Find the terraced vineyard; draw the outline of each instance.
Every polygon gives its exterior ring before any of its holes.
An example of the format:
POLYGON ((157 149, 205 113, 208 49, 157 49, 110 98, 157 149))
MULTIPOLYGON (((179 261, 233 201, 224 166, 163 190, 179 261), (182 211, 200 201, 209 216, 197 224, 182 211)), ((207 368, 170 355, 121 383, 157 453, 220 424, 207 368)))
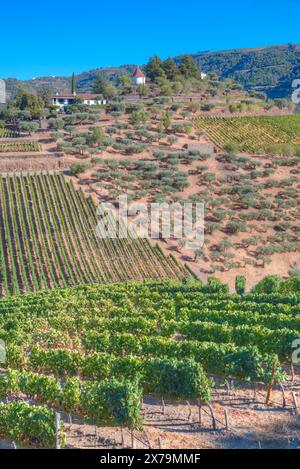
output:
POLYGON ((0 138, 12 138, 16 137, 16 132, 13 131, 8 129, 2 128, 0 128, 0 138))
POLYGON ((292 116, 281 116, 236 117, 231 118, 221 117, 201 117, 194 119, 194 124, 197 128, 201 128, 218 147, 223 148, 227 145, 232 143, 237 144, 241 151, 255 152, 264 151, 266 147, 276 144, 291 144, 300 145, 300 115, 294 115, 292 116))
POLYGON ((24 141, 20 142, 14 141, 7 141, 3 142, 0 142, 0 153, 9 152, 37 152, 41 150, 41 147, 39 143, 34 141, 24 141))
POLYGON ((124 281, 130 279, 144 279, 181 278, 192 275, 185 267, 178 264, 173 257, 166 257, 159 247, 153 247, 147 239, 101 239, 95 235, 97 222, 96 207, 91 199, 86 199, 81 191, 77 191, 60 175, 27 176, 0 177, 0 261, 1 265, 0 292, 2 296, 22 292, 73 285, 91 283, 124 281))
MULTIPOLYGON (((212 281, 207 286, 195 281, 182 283, 173 281, 161 283, 151 282, 132 282, 119 284, 75 287, 71 289, 55 290, 7 298, 0 301, 0 339, 5 341, 7 354, 6 371, 0 375, 0 398, 8 398, 8 404, 0 409, 0 422, 4 412, 1 432, 15 438, 35 436, 42 445, 53 445, 54 436, 52 407, 87 418, 97 425, 136 427, 141 423, 141 394, 152 393, 172 399, 199 399, 205 402, 209 401, 213 384, 210 374, 264 383, 270 391, 272 385, 285 379, 280 363, 290 363, 293 340, 298 338, 300 329, 299 306, 299 294, 249 294, 241 296, 228 294, 225 286, 212 281), (37 420, 36 427, 12 425, 9 419, 14 407, 23 404, 14 400, 25 394, 30 397, 30 401, 42 405, 34 410, 41 415, 45 410, 44 423, 49 426, 42 432, 38 425, 43 425, 43 420, 37 420)), ((24 402, 19 414, 28 414, 28 408, 24 402)))

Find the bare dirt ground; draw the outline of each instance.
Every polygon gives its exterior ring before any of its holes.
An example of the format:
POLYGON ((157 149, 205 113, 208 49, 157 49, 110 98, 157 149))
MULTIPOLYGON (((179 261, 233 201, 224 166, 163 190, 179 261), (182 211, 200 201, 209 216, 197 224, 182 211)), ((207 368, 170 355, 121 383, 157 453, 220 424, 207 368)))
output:
MULTIPOLYGON (((234 291, 235 276, 241 274, 247 276, 247 288, 249 289, 265 276, 269 274, 276 274, 286 277, 291 268, 300 267, 300 252, 272 254, 270 264, 247 265, 244 260, 247 255, 247 250, 242 247, 234 249, 236 267, 230 269, 226 268, 222 271, 212 271, 210 261, 205 260, 205 256, 200 256, 194 263, 194 253, 184 248, 178 251, 178 241, 169 239, 159 243, 166 253, 171 253, 181 262, 186 263, 204 282, 212 274, 229 284, 231 291, 234 291)), ((93 197, 96 203, 108 198, 108 189, 99 185, 92 175, 95 171, 102 169, 102 164, 97 164, 76 178, 69 176, 77 188, 81 188, 86 194, 93 197)), ((210 141, 205 135, 200 137, 177 135, 178 141, 171 146, 166 143, 152 144, 148 150, 137 155, 129 156, 132 161, 142 160, 149 161, 157 161, 152 155, 153 151, 160 149, 166 152, 172 152, 181 151, 185 145, 192 143, 205 143, 210 141)), ((195 170, 201 162, 195 160, 189 164, 179 164, 178 169, 184 172, 189 171, 189 187, 175 194, 185 201, 192 195, 196 195, 202 190, 209 188, 217 194, 219 187, 217 183, 212 185, 199 180, 199 174, 195 174, 195 170)), ((237 235, 230 235, 230 241, 238 246, 243 238, 258 235, 262 237, 262 241, 273 234, 273 230, 267 224, 258 221, 255 227, 237 235)), ((230 173, 225 164, 216 160, 219 154, 214 154, 202 164, 207 167, 207 171, 214 174, 219 179, 230 173)), ((126 157, 116 151, 110 149, 101 154, 101 159, 112 159, 121 162, 126 157)), ((285 179, 291 176, 290 167, 278 167, 271 179, 285 179)), ((223 232, 215 231, 212 236, 207 235, 209 239, 209 245, 215 245, 226 237, 223 232)), ((267 156, 242 154, 244 156, 258 160, 263 166, 270 164, 271 158, 267 156)), ((109 118, 100 124, 104 127, 112 124, 113 119, 109 118)), ((271 187, 268 191, 269 195, 275 197, 278 191, 271 187)), ((150 197, 136 201, 140 203, 149 203, 150 197)), ((114 181, 104 184, 113 188, 114 181)), ((81 126, 80 130, 87 130, 87 126, 81 126)), ((226 205, 219 207, 226 210, 226 205)), ((278 114, 283 113, 278 109, 278 114)), ((264 179, 258 181, 263 183, 264 179)))
POLYGON ((295 382, 288 380, 284 386, 285 407, 283 407, 283 395, 279 387, 273 391, 272 400, 269 406, 265 406, 266 389, 256 384, 256 390, 252 385, 233 383, 233 387, 229 390, 223 386, 217 386, 214 390, 211 407, 203 404, 200 417, 199 407, 195 402, 174 404, 174 402, 159 400, 150 395, 143 399, 143 413, 145 421, 142 430, 132 432, 128 429, 114 428, 99 428, 89 425, 82 425, 75 420, 71 423, 66 424, 67 448, 130 448, 134 447, 143 449, 152 448, 156 449, 162 447, 166 449, 201 449, 208 448, 243 449, 300 448, 300 417, 296 414, 292 394, 293 390, 300 399, 300 377, 296 376, 295 382), (214 429, 211 409, 215 420, 215 429, 214 429), (228 417, 226 429, 225 409, 228 417))

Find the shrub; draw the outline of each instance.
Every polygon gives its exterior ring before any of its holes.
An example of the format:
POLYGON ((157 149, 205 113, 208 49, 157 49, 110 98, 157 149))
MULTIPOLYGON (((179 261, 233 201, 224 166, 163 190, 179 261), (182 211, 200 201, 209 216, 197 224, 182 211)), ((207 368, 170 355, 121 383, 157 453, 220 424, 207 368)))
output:
POLYGON ((241 231, 246 231, 246 224, 240 221, 232 220, 230 220, 227 224, 225 228, 225 231, 232 234, 235 234, 241 231))
POLYGON ((239 149, 238 145, 234 143, 229 143, 224 146, 224 150, 229 153, 237 153, 239 149))
POLYGON ((210 277, 209 276, 207 285, 203 286, 201 290, 204 293, 229 293, 229 289, 228 285, 224 284, 218 279, 215 277, 210 277))
POLYGON ((64 123, 63 119, 59 118, 51 118, 53 119, 49 119, 48 123, 50 128, 56 129, 57 130, 63 128, 64 124, 64 123))
POLYGON ((246 280, 245 276, 239 275, 237 275, 235 281, 235 290, 237 294, 242 295, 245 293, 246 285, 246 280))
POLYGON ((198 398, 204 401, 209 401, 211 391, 212 381, 207 379, 202 367, 192 359, 188 359, 183 361, 179 361, 173 358, 162 358, 147 361, 145 367, 145 388, 151 392, 157 392, 158 394, 175 398, 183 398, 194 399, 198 398), (148 387, 146 382, 151 383, 151 388, 148 387))
POLYGON ((292 278, 291 278, 281 282, 279 291, 284 294, 297 293, 299 293, 300 291, 300 276, 292 278))
POLYGON ((275 275, 269 275, 265 277, 257 284, 256 284, 252 290, 253 293, 260 294, 265 294, 278 293, 280 289, 281 280, 279 276, 275 275))
POLYGON ((81 407, 86 415, 94 421, 99 426, 106 424, 111 420, 112 424, 116 424, 122 426, 135 427, 141 420, 140 414, 141 390, 136 380, 130 382, 125 380, 119 381, 113 379, 109 381, 97 382, 85 382, 81 387, 81 407))
POLYGON ((241 379, 251 381, 261 381, 267 384, 274 384, 277 382, 282 381, 285 377, 284 372, 283 374, 277 355, 272 355, 262 356, 256 347, 251 347, 251 349, 247 348, 242 348, 227 357, 228 361, 227 362, 226 372, 227 376, 234 376, 241 379))
POLYGON ((89 168, 89 166, 88 164, 80 163, 72 163, 70 167, 71 174, 74 175, 74 176, 82 173, 89 168))
POLYGON ((291 269, 290 269, 288 273, 289 273, 290 277, 300 277, 300 268, 293 268, 291 269))
POLYGON ((31 133, 37 131, 39 126, 37 122, 32 122, 22 121, 20 122, 19 123, 19 129, 22 131, 28 132, 31 136, 31 133))

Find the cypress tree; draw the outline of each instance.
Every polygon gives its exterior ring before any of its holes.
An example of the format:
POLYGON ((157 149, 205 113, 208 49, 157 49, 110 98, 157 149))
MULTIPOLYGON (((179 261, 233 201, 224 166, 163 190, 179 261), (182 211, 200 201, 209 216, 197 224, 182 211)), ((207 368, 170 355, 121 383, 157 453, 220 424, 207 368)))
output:
POLYGON ((73 71, 71 85, 71 91, 73 95, 76 91, 77 86, 77 82, 76 77, 74 72, 73 71))

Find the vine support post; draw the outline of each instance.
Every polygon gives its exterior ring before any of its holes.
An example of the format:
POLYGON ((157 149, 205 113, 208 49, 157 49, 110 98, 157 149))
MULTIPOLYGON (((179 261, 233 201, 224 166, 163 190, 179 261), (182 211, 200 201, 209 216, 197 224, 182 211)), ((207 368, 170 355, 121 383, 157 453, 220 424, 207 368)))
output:
POLYGON ((257 393, 256 384, 257 383, 253 382, 253 402, 256 402, 257 398, 257 393))
POLYGON ((198 403, 198 410, 199 424, 201 428, 202 425, 202 407, 200 403, 198 403))
POLYGON ((295 379, 295 376, 294 367, 292 363, 290 368, 291 370, 291 377, 292 383, 293 383, 295 379))
POLYGON ((209 403, 208 406, 211 414, 212 422, 213 430, 217 430, 216 420, 212 406, 209 403))
POLYGON ((136 449, 136 443, 133 430, 131 430, 131 443, 132 449, 136 449))
POLYGON ((147 441, 148 448, 150 449, 152 448, 150 439, 148 434, 146 430, 144 428, 144 434, 147 441))
POLYGON ((231 394, 230 393, 230 384, 228 380, 225 380, 225 384, 227 392, 227 395, 231 394))
POLYGON ((264 403, 267 405, 269 405, 270 400, 272 392, 273 385, 274 381, 275 369, 275 363, 273 363, 272 368, 272 376, 269 384, 267 390, 266 402, 264 403))
POLYGON ((163 396, 162 399, 162 415, 165 415, 165 402, 163 396))
POLYGON ((298 415, 298 406, 297 397, 295 392, 292 392, 292 396, 293 402, 295 409, 295 414, 298 415))
POLYGON ((225 425, 227 432, 229 429, 229 413, 227 409, 224 410, 225 421, 225 425))
POLYGON ((284 409, 286 406, 286 400, 284 388, 283 384, 280 382, 279 384, 281 389, 282 395, 282 404, 284 409))
POLYGON ((58 412, 57 411, 55 415, 56 429, 56 444, 55 448, 57 449, 61 449, 60 427, 61 419, 61 414, 58 412))
POLYGON ((192 411, 189 401, 186 401, 187 405, 189 409, 188 421, 190 422, 191 421, 192 411))

